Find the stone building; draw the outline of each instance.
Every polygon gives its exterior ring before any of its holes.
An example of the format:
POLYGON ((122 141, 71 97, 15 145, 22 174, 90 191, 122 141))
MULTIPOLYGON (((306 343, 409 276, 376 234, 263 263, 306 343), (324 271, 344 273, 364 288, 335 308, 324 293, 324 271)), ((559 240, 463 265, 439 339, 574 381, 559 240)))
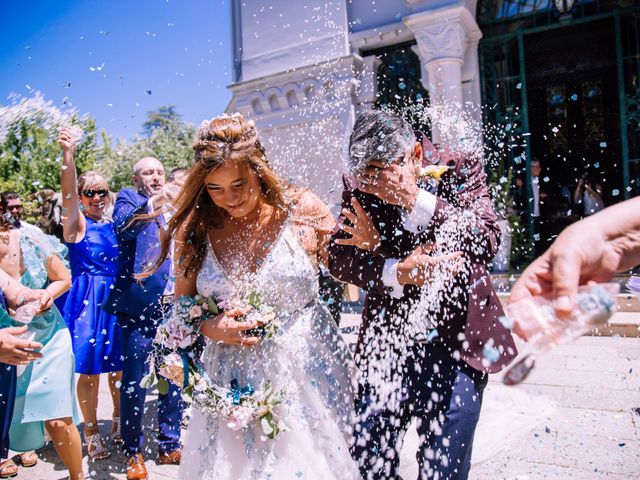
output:
MULTIPOLYGON (((227 111, 238 111, 255 120, 265 139, 271 160, 284 176, 313 187, 328 203, 338 204, 346 145, 356 112, 373 105, 446 102, 460 104, 470 115, 487 124, 498 125, 510 138, 493 149, 527 176, 531 158, 541 159, 553 180, 571 186, 586 169, 604 181, 608 204, 638 193, 640 147, 640 3, 633 0, 238 0, 232 1, 234 68, 233 96, 227 111)), ((438 126, 416 125, 430 131, 435 141, 439 140, 438 126)))

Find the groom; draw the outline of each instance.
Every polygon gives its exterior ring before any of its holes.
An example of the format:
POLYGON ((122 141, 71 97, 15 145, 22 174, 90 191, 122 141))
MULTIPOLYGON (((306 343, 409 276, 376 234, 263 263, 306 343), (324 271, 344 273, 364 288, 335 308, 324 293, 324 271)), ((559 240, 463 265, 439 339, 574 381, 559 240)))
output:
MULTIPOLYGON (((145 409, 146 390, 140 386, 141 379, 148 373, 147 358, 150 352, 157 327, 163 316, 169 313, 173 302, 172 282, 170 278, 171 259, 167 259, 154 274, 143 280, 137 281, 133 276, 147 270, 159 255, 160 230, 164 225, 165 220, 163 214, 149 221, 134 221, 135 217, 168 208, 176 193, 177 184, 165 184, 164 166, 154 157, 144 157, 134 165, 133 182, 137 190, 126 188, 120 191, 115 202, 113 218, 118 242, 118 264, 116 281, 104 309, 118 316, 122 329, 123 370, 121 392, 122 429, 123 449, 127 459, 127 480, 144 480, 148 478, 146 467, 141 453, 143 436, 142 422, 145 409)), ((182 416, 182 405, 180 391, 171 381, 167 392, 158 394, 159 452, 157 461, 161 464, 179 464, 181 459, 180 440, 180 428, 182 416)))
POLYGON ((420 188, 416 173, 423 159, 423 146, 405 119, 379 111, 370 111, 359 115, 350 138, 351 179, 345 181, 339 229, 333 236, 330 245, 330 271, 336 277, 366 290, 363 320, 356 349, 356 361, 363 375, 356 401, 357 420, 352 454, 359 464, 363 479, 397 478, 403 436, 414 417, 421 440, 417 454, 421 478, 464 479, 468 477, 473 439, 488 375, 501 369, 517 354, 510 333, 498 320, 503 312, 486 270, 499 244, 499 230, 487 191, 482 164, 477 158, 434 149, 428 141, 424 141, 430 163, 446 166, 448 170, 439 182, 435 179, 420 188), (454 253, 430 253, 434 242, 454 253), (425 305, 419 301, 424 294, 429 298, 425 305))

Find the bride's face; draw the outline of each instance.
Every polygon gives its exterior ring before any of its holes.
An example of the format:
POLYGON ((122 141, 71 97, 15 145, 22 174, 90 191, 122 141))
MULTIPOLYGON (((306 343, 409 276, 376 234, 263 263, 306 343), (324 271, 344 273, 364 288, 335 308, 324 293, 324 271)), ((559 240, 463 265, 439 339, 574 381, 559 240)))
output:
POLYGON ((215 205, 225 210, 230 215, 235 218, 241 218, 253 212, 260 202, 261 194, 260 183, 257 175, 248 169, 246 170, 239 168, 235 161, 228 160, 218 168, 208 173, 205 178, 205 186, 211 199, 215 205))

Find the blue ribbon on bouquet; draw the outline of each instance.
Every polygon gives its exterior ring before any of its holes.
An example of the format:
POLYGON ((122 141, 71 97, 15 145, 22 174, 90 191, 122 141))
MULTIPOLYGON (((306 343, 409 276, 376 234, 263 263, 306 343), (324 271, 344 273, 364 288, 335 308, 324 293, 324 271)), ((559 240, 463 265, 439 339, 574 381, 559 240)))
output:
POLYGON ((227 397, 232 398, 232 403, 235 405, 240 405, 243 398, 253 395, 255 390, 250 384, 240 389, 238 385, 238 380, 234 378, 231 382, 231 387, 227 393, 227 397))

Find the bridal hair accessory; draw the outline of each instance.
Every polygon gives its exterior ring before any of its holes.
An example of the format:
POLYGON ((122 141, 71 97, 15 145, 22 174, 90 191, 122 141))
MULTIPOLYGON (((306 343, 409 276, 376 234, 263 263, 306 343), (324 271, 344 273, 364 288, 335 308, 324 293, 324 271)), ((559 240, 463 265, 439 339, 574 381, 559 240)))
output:
POLYGON ((284 428, 274 410, 283 400, 284 392, 274 390, 270 382, 264 382, 259 389, 250 384, 240 386, 238 379, 232 379, 228 387, 217 384, 210 378, 200 360, 201 348, 199 344, 200 328, 203 321, 224 311, 235 316, 238 321, 257 321, 260 326, 245 333, 250 336, 259 336, 266 340, 277 334, 280 324, 273 308, 265 304, 256 292, 249 294, 246 301, 227 300, 216 303, 212 298, 182 296, 176 301, 173 314, 160 324, 154 339, 154 347, 148 358, 149 372, 139 384, 144 388, 149 388, 156 383, 159 393, 168 393, 167 379, 181 388, 183 400, 196 406, 205 414, 226 419, 228 427, 237 431, 248 427, 253 423, 258 422, 264 434, 264 439, 274 439, 284 428))
POLYGON ((576 296, 574 309, 568 318, 559 318, 556 314, 551 300, 545 297, 538 296, 521 300, 510 304, 505 309, 506 316, 499 319, 506 327, 511 328, 516 324, 528 340, 520 359, 507 369, 503 378, 503 383, 507 385, 515 385, 522 382, 528 375, 535 365, 535 356, 548 350, 558 344, 568 343, 597 328, 604 326, 615 310, 617 303, 615 296, 619 290, 619 285, 614 283, 588 285, 580 287, 576 296))

